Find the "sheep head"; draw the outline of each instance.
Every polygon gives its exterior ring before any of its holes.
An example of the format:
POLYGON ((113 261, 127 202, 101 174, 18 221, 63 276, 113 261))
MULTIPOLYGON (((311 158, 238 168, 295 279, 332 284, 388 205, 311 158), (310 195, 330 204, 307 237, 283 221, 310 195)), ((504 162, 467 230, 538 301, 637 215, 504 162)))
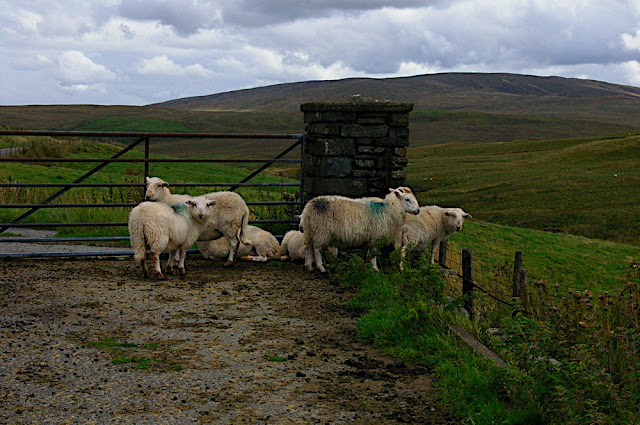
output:
POLYGON ((210 207, 216 206, 217 201, 208 199, 203 196, 199 196, 191 199, 185 202, 192 216, 197 220, 201 221, 205 219, 209 216, 210 212, 210 207))
POLYGON ((168 191, 169 183, 164 181, 157 177, 146 177, 146 183, 145 200, 150 201, 161 201, 166 196, 168 191))
POLYGON ((420 213, 420 207, 417 200, 409 187, 400 187, 395 189, 391 188, 389 189, 391 193, 397 197, 402 203, 403 208, 405 212, 410 213, 416 215, 420 213))
POLYGON ((444 215, 447 219, 449 225, 456 231, 461 231, 464 219, 473 217, 471 215, 465 212, 460 208, 448 208, 444 213, 444 215))

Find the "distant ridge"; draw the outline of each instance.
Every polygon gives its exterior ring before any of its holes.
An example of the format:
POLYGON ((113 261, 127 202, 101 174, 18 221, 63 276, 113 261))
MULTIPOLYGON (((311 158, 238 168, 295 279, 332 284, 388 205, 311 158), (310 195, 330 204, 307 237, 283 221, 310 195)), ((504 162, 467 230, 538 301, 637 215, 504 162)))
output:
MULTIPOLYGON (((300 103, 350 97, 354 95, 414 103, 416 109, 441 109, 474 110, 501 113, 524 113, 563 116, 575 118, 593 119, 598 116, 595 106, 606 107, 612 101, 627 105, 635 105, 634 109, 640 112, 640 88, 584 79, 556 77, 547 77, 502 73, 442 73, 405 77, 377 79, 371 78, 353 78, 338 80, 295 82, 194 97, 183 98, 155 104, 148 106, 194 110, 270 110, 299 110, 300 103)), ((634 120, 640 126, 640 118, 636 115, 633 119, 618 117, 627 124, 634 120)))

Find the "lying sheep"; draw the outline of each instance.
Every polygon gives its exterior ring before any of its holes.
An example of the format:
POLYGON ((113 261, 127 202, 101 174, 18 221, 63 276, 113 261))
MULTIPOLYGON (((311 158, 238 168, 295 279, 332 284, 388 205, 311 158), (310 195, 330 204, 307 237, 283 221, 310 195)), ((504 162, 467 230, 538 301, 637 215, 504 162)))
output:
POLYGON ((160 254, 167 249, 170 253, 167 267, 171 268, 176 260, 180 274, 185 275, 185 264, 186 250, 196 242, 203 228, 205 215, 199 216, 193 212, 196 207, 207 208, 214 206, 217 201, 196 198, 185 203, 166 204, 153 202, 144 202, 133 208, 129 216, 128 223, 131 245, 134 251, 134 260, 141 264, 144 276, 149 278, 149 273, 146 263, 146 252, 149 248, 154 275, 159 278, 163 278, 159 258, 160 254), (175 255, 170 254, 174 251, 175 255))
POLYGON ((402 229, 402 258, 404 259, 407 246, 411 245, 416 249, 423 251, 428 249, 431 242, 432 244, 431 259, 431 264, 435 264, 435 253, 440 243, 445 240, 453 233, 461 230, 465 218, 471 218, 471 215, 465 212, 460 208, 444 208, 437 206, 426 206, 420 208, 420 213, 416 216, 408 216, 402 229))
MULTIPOLYGON (((286 233, 283 238, 280 249, 280 255, 283 260, 289 259, 294 261, 299 260, 305 260, 307 253, 307 247, 304 240, 304 235, 301 231, 295 230, 291 230, 286 233)), ((338 256, 338 250, 334 247, 327 247, 326 250, 334 256, 338 256)))
MULTIPOLYGON (((390 193, 385 197, 383 202, 365 199, 355 199, 338 196, 321 196, 314 198, 306 204, 302 214, 302 221, 301 225, 304 230, 305 242, 308 248, 306 255, 305 264, 308 270, 313 271, 314 257, 317 268, 322 272, 326 271, 322 264, 321 249, 330 246, 336 246, 340 249, 364 246, 367 248, 367 257, 370 257, 370 248, 380 239, 385 238, 397 248, 402 245, 401 230, 405 220, 406 213, 419 214, 418 202, 409 188, 401 187, 396 189, 390 189, 390 193)), ((377 271, 376 258, 369 259, 377 271)))
POLYGON ((297 230, 289 230, 284 236, 281 245, 280 249, 280 253, 281 257, 287 257, 292 260, 304 260, 306 257, 306 246, 304 240, 304 234, 297 230))
MULTIPOLYGON (((248 224, 249 210, 241 196, 233 192, 225 191, 221 192, 213 192, 203 195, 208 199, 217 201, 217 206, 210 216, 199 239, 201 241, 209 241, 223 237, 230 243, 231 249, 225 266, 230 266, 235 260, 240 243, 250 246, 251 242, 245 235, 248 224)), ((187 195, 178 195, 170 193, 169 184, 158 177, 146 178, 147 188, 145 195, 145 199, 163 203, 182 202, 192 198, 187 195)))
MULTIPOLYGON (((238 250, 237 255, 246 260, 259 261, 266 261, 270 259, 280 259, 280 245, 277 239, 271 233, 256 226, 248 225, 246 233, 251 242, 250 244, 240 244, 238 250)), ((204 258, 213 259, 221 259, 229 256, 230 250, 230 244, 225 237, 206 242, 198 242, 198 247, 204 258)))

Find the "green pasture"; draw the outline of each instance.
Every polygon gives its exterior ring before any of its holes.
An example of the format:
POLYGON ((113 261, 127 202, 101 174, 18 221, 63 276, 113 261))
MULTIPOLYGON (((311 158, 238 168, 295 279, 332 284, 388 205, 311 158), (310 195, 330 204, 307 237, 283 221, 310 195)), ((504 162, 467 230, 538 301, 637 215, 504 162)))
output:
POLYGON ((462 207, 479 220, 512 226, 559 231, 587 237, 636 245, 640 245, 640 171, 638 160, 640 156, 640 132, 635 131, 603 138, 595 138, 436 145, 409 149, 408 182, 418 195, 420 203, 462 207))
MULTIPOLYGON (((205 183, 236 183, 249 175, 251 171, 263 164, 242 164, 238 166, 215 163, 151 163, 150 174, 174 183, 200 182, 205 183)), ((0 170, 0 181, 18 183, 59 182, 70 183, 95 167, 98 163, 49 163, 4 163, 0 170)), ((31 142, 29 150, 24 154, 33 157, 110 158, 124 147, 117 143, 106 143, 83 140, 67 140, 63 142, 49 138, 41 138, 31 142)), ((126 222, 130 208, 42 208, 23 221, 27 223, 42 222, 126 222)), ((54 203, 139 203, 143 197, 143 187, 137 188, 73 188, 52 202, 54 203)), ((85 183, 144 183, 144 163, 112 163, 82 182, 85 183)), ((39 203, 61 188, 0 188, 0 204, 39 203)), ((283 199, 283 192, 294 193, 298 187, 247 187, 236 190, 246 200, 276 201, 283 199)), ((297 206, 251 206, 252 219, 288 218, 298 213, 297 206)), ((60 235, 127 235, 126 227, 88 228, 59 228, 60 235)), ((276 174, 262 173, 252 179, 252 183, 283 182, 296 182, 276 174)), ((10 222, 28 209, 2 208, 0 212, 0 221, 10 222)), ((225 188, 187 188, 173 187, 172 193, 187 193, 194 196, 214 190, 225 190, 225 188)), ((130 151, 121 158, 143 158, 144 154, 138 151, 130 151)))

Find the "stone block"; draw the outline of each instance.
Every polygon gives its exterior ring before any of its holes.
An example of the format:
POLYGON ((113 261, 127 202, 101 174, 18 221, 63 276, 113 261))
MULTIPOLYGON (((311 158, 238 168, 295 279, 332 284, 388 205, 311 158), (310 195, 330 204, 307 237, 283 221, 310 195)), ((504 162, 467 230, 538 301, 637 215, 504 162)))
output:
POLYGON ((323 179, 317 179, 314 181, 313 190, 314 196, 331 194, 354 197, 361 196, 365 193, 366 181, 365 179, 352 179, 327 178, 323 179))
POLYGON ((385 125, 374 125, 368 126, 353 124, 346 124, 341 127, 340 135, 343 137, 383 137, 388 135, 389 131, 389 127, 385 125))
POLYGON ((352 168, 352 159, 349 157, 323 157, 318 162, 318 170, 317 175, 321 177, 345 177, 351 174, 352 168))
POLYGON ((358 150, 358 153, 373 154, 379 154, 385 152, 386 149, 383 147, 377 147, 369 145, 365 145, 363 146, 359 146, 357 150, 358 150))
POLYGON ((307 126, 307 137, 311 138, 315 136, 340 136, 341 132, 341 125, 333 123, 332 124, 322 123, 313 123, 308 125, 307 126))
POLYGON ((331 138, 314 138, 307 141, 307 150, 314 155, 323 156, 336 156, 355 155, 355 143, 353 139, 331 138))

